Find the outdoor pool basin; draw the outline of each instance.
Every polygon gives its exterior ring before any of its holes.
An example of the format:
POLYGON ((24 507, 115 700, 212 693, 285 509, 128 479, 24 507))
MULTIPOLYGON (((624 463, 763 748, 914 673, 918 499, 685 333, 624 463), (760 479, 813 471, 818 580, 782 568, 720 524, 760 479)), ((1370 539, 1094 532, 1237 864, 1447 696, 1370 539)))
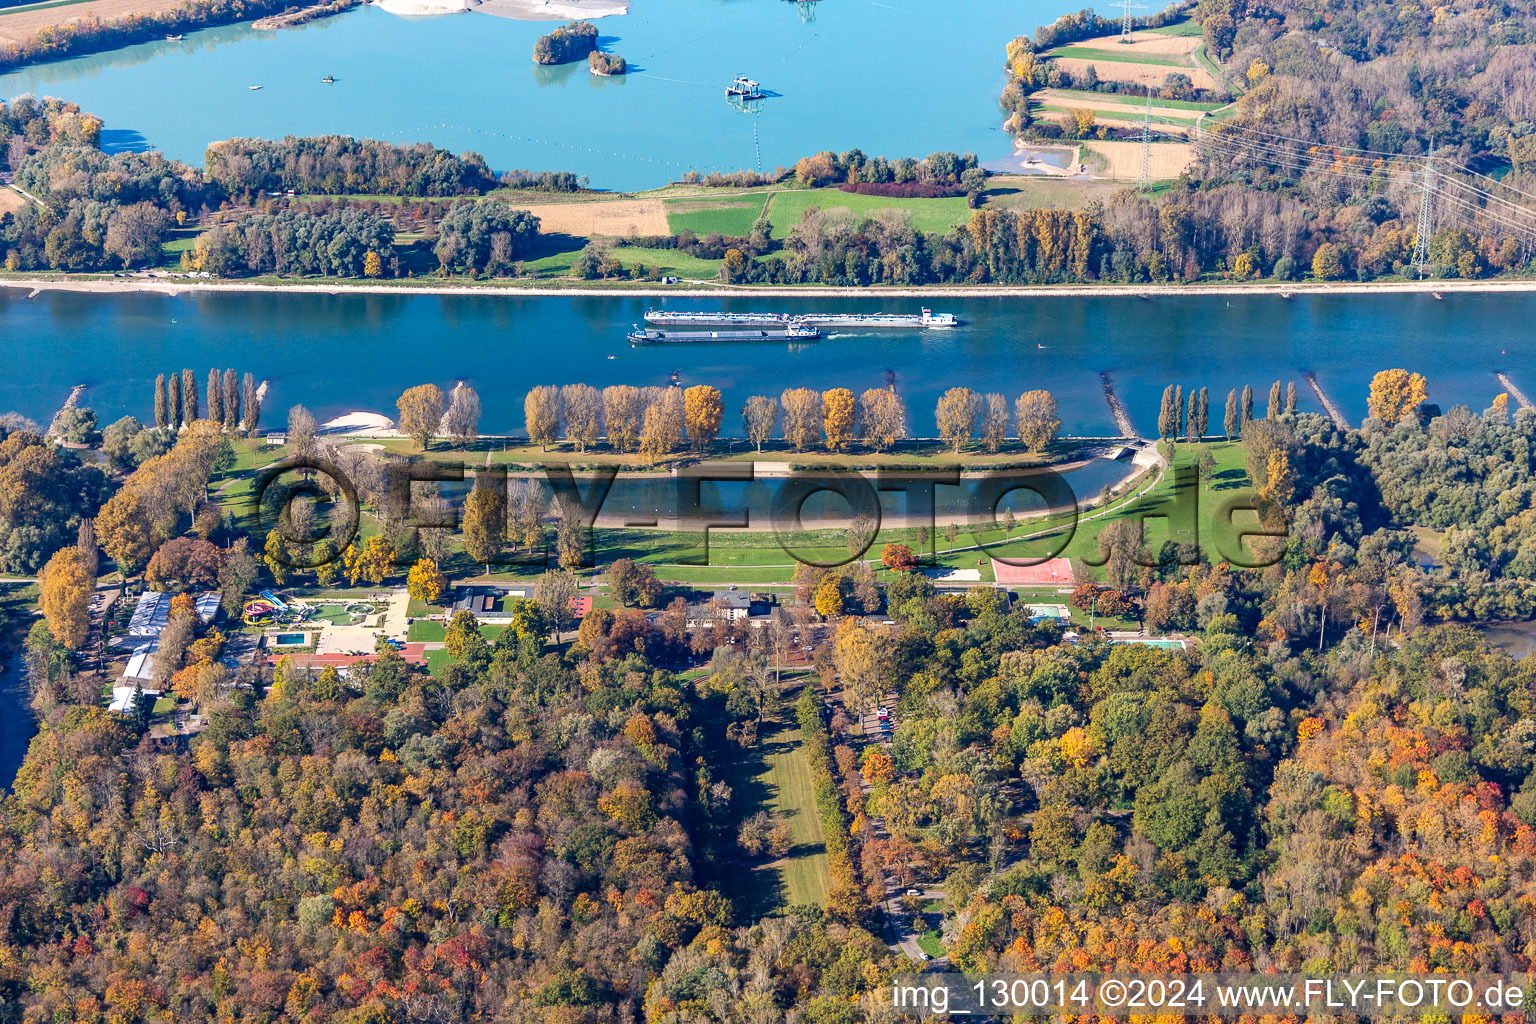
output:
POLYGON ((272 642, 273 646, 282 647, 298 647, 307 646, 310 641, 308 633, 281 633, 274 636, 272 642))

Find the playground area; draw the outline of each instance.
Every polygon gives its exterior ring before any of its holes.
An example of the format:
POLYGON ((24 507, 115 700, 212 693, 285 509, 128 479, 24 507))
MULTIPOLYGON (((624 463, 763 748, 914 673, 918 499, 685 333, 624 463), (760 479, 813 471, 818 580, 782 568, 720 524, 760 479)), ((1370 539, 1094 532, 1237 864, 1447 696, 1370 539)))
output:
POLYGON ((378 641, 384 639, 398 646, 404 643, 408 626, 409 596, 403 590, 352 595, 323 594, 316 596, 282 595, 266 589, 243 606, 242 619, 247 629, 261 632, 264 646, 270 651, 302 652, 351 655, 372 653, 378 641))

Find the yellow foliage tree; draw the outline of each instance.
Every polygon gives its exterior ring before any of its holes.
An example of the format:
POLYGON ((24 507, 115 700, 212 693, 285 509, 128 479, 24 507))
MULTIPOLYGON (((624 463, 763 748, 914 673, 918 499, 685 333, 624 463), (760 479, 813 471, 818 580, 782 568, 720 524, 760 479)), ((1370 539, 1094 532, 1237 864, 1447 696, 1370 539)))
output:
POLYGON ((85 557, 76 547, 64 547, 54 554, 40 574, 40 606, 49 629, 59 643, 72 650, 78 650, 87 640, 89 632, 89 603, 96 582, 90 575, 85 557))
POLYGON ((1416 410, 1427 399, 1427 380, 1422 375, 1398 368, 1381 371, 1374 375, 1370 387, 1368 403, 1370 415, 1391 424, 1395 424, 1408 414, 1416 410))
POLYGON ((696 385, 687 388, 684 394, 684 415, 686 431, 695 453, 701 455, 718 436, 723 417, 723 405, 720 390, 708 385, 696 385))
POLYGON ((349 583, 356 585, 360 578, 374 585, 380 584, 389 574, 392 567, 394 552, 392 547, 382 536, 376 535, 368 538, 359 552, 354 546, 348 549, 349 554, 357 553, 347 560, 349 583))
POLYGON ((407 575, 407 590, 411 597, 429 604, 436 604, 447 587, 447 580, 433 559, 421 558, 413 564, 407 575))
POLYGON ((830 573, 822 579, 815 593, 814 604, 817 613, 825 617, 841 616, 843 609, 842 580, 836 573, 830 573))
POLYGON ((365 255, 363 271, 365 277, 372 278, 377 278, 381 276, 383 271, 382 259, 376 251, 370 250, 365 255))
POLYGON ((855 399, 851 390, 844 388, 835 388, 822 393, 822 411, 823 429, 828 449, 834 451, 844 448, 853 435, 855 419, 855 399))
POLYGON ((126 576, 145 565, 152 553, 148 512, 136 489, 124 489, 115 495, 102 507, 95 520, 95 530, 101 548, 116 564, 120 572, 126 576))

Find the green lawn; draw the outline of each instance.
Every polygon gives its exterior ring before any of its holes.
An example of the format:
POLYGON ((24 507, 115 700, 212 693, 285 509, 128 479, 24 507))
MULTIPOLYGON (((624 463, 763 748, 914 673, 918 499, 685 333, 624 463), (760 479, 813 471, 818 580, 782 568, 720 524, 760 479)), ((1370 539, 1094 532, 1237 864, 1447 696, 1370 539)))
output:
POLYGON ((857 215, 869 216, 882 209, 895 208, 911 211, 913 228, 927 232, 943 233, 969 221, 972 212, 964 197, 925 198, 893 198, 845 192, 834 188, 783 191, 774 193, 768 206, 773 238, 784 238, 799 221, 805 211, 814 207, 826 209, 847 208, 857 215))
POLYGON ((816 809, 812 773, 801 744, 802 736, 798 727, 782 729, 773 736, 766 758, 768 769, 758 778, 770 794, 770 809, 789 818, 795 844, 790 854, 777 864, 787 889, 789 903, 825 904, 828 884, 828 860, 825 848, 825 835, 816 809))
POLYGON ((1062 57, 1094 61, 1141 64, 1179 68, 1188 68, 1190 64, 1175 58, 1151 54, 1131 53, 1081 46, 1065 46, 1048 51, 1044 56, 1051 57, 1062 57))
POLYGON ((919 935, 916 940, 917 944, 922 951, 935 958, 943 956, 945 952, 942 941, 942 932, 935 928, 927 931, 919 935))
POLYGON ((1187 20, 1151 29, 1147 31, 1157 34, 1185 37, 1202 35, 1202 27, 1198 22, 1187 20))
POLYGON ((609 251, 626 268, 631 268, 639 264, 656 269, 665 274, 694 278, 713 278, 718 275, 722 261, 699 258, 673 249, 655 249, 632 246, 616 246, 609 251))
MULTIPOLYGON (((1107 93, 1088 90, 1052 89, 1051 95, 1087 102, 1095 102, 1110 103, 1140 107, 1145 104, 1145 97, 1138 97, 1122 93, 1107 93)), ((1219 102, 1186 101, 1158 98, 1153 101, 1154 112, 1158 107, 1203 111, 1218 109, 1227 104, 1219 102)))
POLYGON ((701 237, 715 232, 729 237, 741 237, 747 235, 762 212, 768 200, 768 192, 712 200, 707 198, 679 198, 665 201, 669 228, 674 235, 689 230, 701 237))
MULTIPOLYGON (((441 642, 445 639, 445 626, 441 621, 421 619, 410 623, 407 636, 408 642, 422 642, 426 643, 441 642)), ((481 625, 478 632, 489 642, 495 640, 508 627, 501 625, 481 625)))

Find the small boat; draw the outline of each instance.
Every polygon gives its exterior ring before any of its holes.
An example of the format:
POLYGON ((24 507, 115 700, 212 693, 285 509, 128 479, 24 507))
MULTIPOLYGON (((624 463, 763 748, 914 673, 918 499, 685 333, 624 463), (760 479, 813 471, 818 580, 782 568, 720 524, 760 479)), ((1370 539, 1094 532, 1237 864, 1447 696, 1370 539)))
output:
POLYGON ((1443 295, 1437 291, 1435 292, 1431 292, 1433 298, 1437 301, 1443 301, 1443 295))
POLYGON ((333 84, 335 80, 334 76, 328 75, 321 79, 322 84, 333 84))
POLYGON ((248 86, 249 90, 254 91, 261 90, 264 86, 257 84, 252 85, 248 86))
POLYGON ((738 75, 726 89, 726 96, 746 100, 757 100, 765 97, 759 82, 744 75, 738 75))
POLYGON ((182 34, 167 34, 164 39, 171 42, 180 41, 184 38, 182 34))

